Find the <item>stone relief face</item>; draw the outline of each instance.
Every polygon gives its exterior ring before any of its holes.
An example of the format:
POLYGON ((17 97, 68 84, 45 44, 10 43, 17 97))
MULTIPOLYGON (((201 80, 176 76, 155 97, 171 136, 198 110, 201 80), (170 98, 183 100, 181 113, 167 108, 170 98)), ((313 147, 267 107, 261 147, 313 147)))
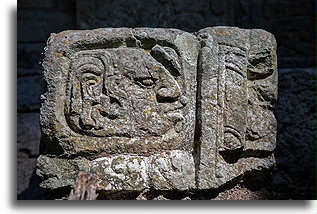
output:
MULTIPOLYGON (((66 106, 69 111, 66 115, 69 124, 72 129, 79 133, 91 136, 122 136, 126 137, 143 136, 160 136, 165 134, 168 130, 182 127, 176 125, 184 120, 182 109, 186 104, 186 99, 182 94, 180 86, 170 71, 151 55, 150 50, 146 50, 134 48, 121 48, 117 49, 95 50, 81 51, 75 54, 72 60, 70 68, 70 97, 69 108, 66 106)), ((177 63, 177 55, 172 48, 163 47, 174 55, 170 54, 177 63)))
POLYGON ((96 173, 100 178, 99 190, 141 190, 148 188, 167 190, 214 189, 240 178, 252 171, 260 169, 266 170, 273 166, 276 130, 276 122, 272 111, 276 100, 277 83, 276 58, 276 43, 272 35, 260 30, 245 30, 232 27, 217 27, 203 29, 194 35, 174 29, 98 29, 90 31, 69 31, 54 35, 49 39, 43 64, 44 76, 47 91, 42 95, 41 122, 43 155, 39 159, 38 174, 42 179, 41 187, 51 189, 72 185, 69 172, 75 175, 78 170, 96 173), (49 166, 60 169, 53 173, 49 166))

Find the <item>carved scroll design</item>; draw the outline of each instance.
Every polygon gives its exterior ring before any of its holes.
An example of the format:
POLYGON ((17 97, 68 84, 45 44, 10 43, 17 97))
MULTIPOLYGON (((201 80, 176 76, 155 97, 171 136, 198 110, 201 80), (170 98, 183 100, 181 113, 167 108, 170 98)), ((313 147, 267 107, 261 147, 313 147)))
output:
POLYGON ((218 82, 219 92, 219 103, 221 103, 223 114, 222 112, 223 128, 223 141, 221 145, 219 145, 219 152, 238 151, 243 150, 245 143, 245 137, 247 114, 247 105, 248 101, 247 90, 247 51, 240 48, 227 45, 219 45, 219 56, 220 66, 218 82))

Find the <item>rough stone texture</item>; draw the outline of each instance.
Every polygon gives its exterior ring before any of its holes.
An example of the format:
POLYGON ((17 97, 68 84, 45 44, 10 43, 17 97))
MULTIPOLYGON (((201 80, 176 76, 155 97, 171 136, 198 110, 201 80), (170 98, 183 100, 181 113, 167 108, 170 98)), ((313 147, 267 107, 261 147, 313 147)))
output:
POLYGON ((283 69, 279 70, 279 84, 278 99, 275 110, 275 114, 278 122, 277 147, 275 152, 277 159, 276 167, 273 172, 273 180, 269 187, 273 191, 281 198, 286 199, 290 198, 297 199, 315 199, 316 179, 316 172, 315 174, 316 164, 315 160, 316 156, 315 144, 316 142, 316 128, 316 105, 315 101, 316 95, 316 69, 312 68, 304 69, 299 68, 295 69, 283 69))
MULTIPOLYGON (((79 170, 96 174, 99 178, 97 191, 141 191, 145 189, 181 191, 215 189, 256 171, 268 170, 276 163, 272 154, 275 147, 276 122, 272 112, 276 97, 277 84, 276 65, 276 45, 273 35, 261 30, 246 30, 229 27, 216 27, 201 30, 195 35, 174 29, 135 28, 110 28, 87 31, 68 31, 50 35, 48 42, 43 63, 44 77, 46 92, 42 95, 41 120, 42 139, 41 144, 42 155, 38 158, 38 175, 42 180, 40 186, 45 190, 51 190, 71 188, 79 170)), ((253 176, 254 181, 259 179, 253 176)))
MULTIPOLYGON (((146 12, 141 5, 147 4, 150 8, 145 9, 153 11, 152 6, 156 10, 160 9, 158 15, 161 21, 157 23, 158 16, 146 16, 145 26, 155 27, 175 27, 186 30, 195 31, 205 27, 220 25, 233 25, 245 28, 260 28, 271 32, 276 38, 278 45, 278 66, 290 70, 285 74, 279 71, 279 85, 285 85, 279 95, 287 94, 288 98, 278 102, 276 107, 281 109, 275 112, 276 118, 281 118, 285 121, 295 121, 294 114, 298 115, 302 112, 308 112, 302 118, 309 120, 308 125, 293 126, 291 131, 279 128, 275 155, 277 163, 277 167, 273 174, 274 184, 269 186, 276 194, 283 193, 283 199, 289 199, 301 197, 300 199, 315 199, 315 178, 311 175, 315 175, 315 146, 311 149, 315 142, 314 114, 315 110, 315 96, 306 96, 311 94, 315 94, 315 68, 305 69, 312 71, 308 75, 296 67, 315 67, 315 32, 313 27, 315 22, 315 2, 311 0, 298 1, 294 0, 272 0, 268 1, 240 0, 233 0, 235 6, 229 5, 224 1, 205 1, 203 7, 191 1, 179 1, 175 5, 174 1, 159 1, 159 7, 155 4, 149 5, 148 0, 139 0, 130 5, 135 8, 119 15, 112 13, 106 13, 104 24, 97 27, 108 27, 113 23, 117 24, 112 27, 136 27, 127 25, 130 20, 140 20, 146 12), (300 100, 296 106, 295 96, 299 93, 294 88, 298 87, 297 82, 287 77, 295 75, 300 79, 305 80, 301 92, 306 99, 297 98, 300 100), (293 99, 297 110, 291 114, 283 112, 292 109, 289 105, 288 99, 293 99), (290 132, 304 134, 304 138, 294 137, 286 137, 290 132), (284 143, 283 138, 289 138, 288 143, 284 143), (308 76, 314 81, 306 81, 308 76), (282 160, 283 167, 278 166, 282 160), (291 184, 293 188, 285 188, 291 184), (291 148, 296 144, 296 149, 291 148), (294 170, 290 174, 289 169, 294 170), (297 158, 293 158, 295 154, 297 158)), ((79 22, 76 26, 76 13, 83 10, 75 0, 64 1, 60 0, 47 0, 43 1, 33 0, 22 0, 18 2, 18 34, 23 34, 18 37, 18 48, 17 52, 18 76, 39 74, 38 63, 42 58, 41 53, 43 49, 39 48, 33 49, 33 45, 45 43, 50 33, 68 29, 77 29, 81 27, 79 22), (34 44, 34 36, 23 37, 24 31, 19 30, 20 27, 31 29, 34 35, 43 33, 42 27, 33 27, 36 23, 45 27, 45 35, 40 37, 44 40, 34 44), (39 11, 50 12, 50 16, 44 16, 39 11), (68 13, 69 15, 57 16, 61 13, 68 13), (33 15, 22 15, 25 13, 30 14, 30 9, 33 15), (73 21, 69 22, 62 19, 68 19, 73 21), (31 53, 30 60, 26 57, 31 53), (23 26, 19 23, 23 22, 23 26)), ((120 0, 104 1, 103 7, 112 7, 112 3, 117 5, 116 11, 120 11, 123 5, 115 3, 120 0)), ((33 195, 36 187, 34 184, 33 189, 29 189, 23 199, 35 199, 33 195)), ((89 18, 96 15, 94 10, 90 10, 89 18)), ((87 28, 95 28, 87 24, 87 28)), ((84 6, 92 8, 89 4, 84 6)), ((137 21, 132 24, 139 24, 137 21)), ((89 3, 94 4, 94 0, 89 3)))
POLYGON ((264 188, 256 190, 251 190, 240 184, 231 187, 227 187, 227 188, 217 192, 209 191, 208 192, 204 191, 200 192, 201 191, 193 192, 181 192, 157 191, 153 191, 146 189, 139 194, 136 198, 130 198, 137 200, 262 200, 275 199, 268 190, 264 188))
POLYGON ((236 186, 229 190, 224 191, 220 193, 219 194, 216 198, 212 199, 213 200, 263 200, 272 199, 272 196, 270 196, 270 193, 265 189, 258 190, 254 191, 255 190, 252 191, 249 189, 240 185, 236 185, 236 186))
MULTIPOLYGON (((122 29, 99 29, 91 31, 69 31, 51 35, 48 44, 43 63, 44 73, 44 78, 47 90, 41 97, 42 101, 41 116, 42 142, 42 152, 66 158, 77 156, 88 158, 84 165, 88 171, 95 171, 102 177, 109 178, 114 183, 100 183, 99 190, 140 190, 144 188, 151 187, 158 189, 186 189, 194 187, 194 161, 192 156, 195 120, 196 85, 197 61, 199 44, 194 35, 175 29, 122 29)), ((42 188, 61 188, 72 184, 70 168, 78 169, 75 162, 58 159, 48 160, 44 158, 39 158, 39 175, 44 179, 46 174, 52 174, 52 178, 41 183, 42 188), (65 168, 65 174, 57 171, 46 172, 61 163, 68 164, 65 168), (53 175, 60 178, 55 180, 53 175)), ((105 182, 109 179, 100 179, 105 182)))
POLYGON ((201 42, 201 48, 199 64, 199 69, 201 81, 199 85, 198 112, 199 135, 196 139, 200 146, 197 151, 197 186, 201 189, 206 189, 218 187, 237 177, 253 170, 268 169, 273 166, 275 161, 272 153, 275 149, 276 139, 276 121, 272 111, 277 97, 276 43, 273 35, 261 30, 247 30, 230 27, 215 27, 201 30, 196 34, 201 42))
POLYGON ((97 190, 114 190, 118 191, 125 190, 141 191, 147 188, 151 188, 163 190, 175 189, 180 190, 185 190, 193 188, 195 183, 194 164, 192 156, 188 152, 173 150, 174 151, 147 156, 129 155, 114 155, 98 158, 93 160, 89 160, 85 158, 76 158, 72 160, 57 158, 50 158, 43 155, 38 158, 38 169, 37 174, 41 177, 49 177, 41 183, 41 187, 45 189, 55 189, 68 187, 72 187, 78 171, 84 171, 96 174, 99 178, 97 190))

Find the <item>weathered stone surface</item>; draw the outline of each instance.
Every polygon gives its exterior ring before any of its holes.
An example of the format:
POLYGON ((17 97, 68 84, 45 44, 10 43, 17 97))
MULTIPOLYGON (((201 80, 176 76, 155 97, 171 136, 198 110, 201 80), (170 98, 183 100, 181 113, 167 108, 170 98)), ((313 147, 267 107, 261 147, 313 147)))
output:
POLYGON ((115 155, 89 160, 85 158, 76 158, 71 160, 58 158, 52 158, 44 156, 40 156, 38 160, 38 165, 39 169, 36 173, 41 177, 47 176, 50 177, 41 183, 41 187, 47 189, 54 189, 73 186, 77 171, 88 171, 97 175, 100 179, 98 185, 98 190, 135 190, 140 191, 147 188, 151 188, 165 190, 175 189, 182 190, 193 189, 195 184, 194 163, 192 156, 189 152, 178 150, 173 150, 170 152, 163 152, 159 154, 155 154, 148 156, 133 155, 129 154, 115 155))
POLYGON ((199 95, 198 123, 201 131, 197 137, 200 147, 196 149, 197 181, 198 188, 205 189, 218 187, 252 170, 268 169, 274 165, 275 161, 272 153, 275 148, 276 136, 276 121, 272 111, 277 97, 276 43, 273 35, 261 30, 247 30, 231 27, 216 27, 200 30, 197 35, 201 43, 200 61, 199 59, 200 84, 198 87, 199 95))
POLYGON ((111 28, 86 31, 67 31, 57 34, 52 34, 48 42, 43 63, 45 91, 41 97, 42 103, 40 120, 42 133, 41 149, 43 153, 38 160, 38 174, 42 180, 41 187, 48 190, 71 188, 79 171, 87 171, 99 176, 98 191, 141 191, 145 189, 166 190, 195 190, 214 189, 252 173, 269 169, 276 163, 272 153, 275 148, 276 121, 272 112, 277 95, 276 46, 274 36, 262 30, 247 30, 230 27, 216 27, 203 29, 194 35, 180 30, 172 29, 137 28, 111 28))
POLYGON ((239 184, 234 187, 233 188, 220 193, 216 198, 212 199, 213 200, 268 200, 272 199, 270 193, 266 190, 268 189, 262 189, 254 191, 255 190, 251 191, 250 189, 243 187, 239 184))
MULTIPOLYGON (((103 183, 100 189, 107 190, 113 190, 140 189, 152 186, 158 189, 186 189, 194 186, 194 164, 192 156, 195 120, 196 85, 196 66, 199 44, 195 36, 179 30, 171 29, 122 29, 99 29, 91 31, 69 31, 51 35, 48 44, 43 65, 47 91, 42 96, 41 120, 42 136, 42 143, 44 151, 62 157, 80 156, 88 158, 87 163, 91 165, 98 164, 90 170, 99 169, 100 176, 115 179, 113 184, 103 183), (111 172, 110 164, 118 163, 118 171, 111 172), (109 155, 122 155, 127 156, 121 156, 103 159, 109 155), (136 172, 130 173, 119 167, 126 167, 126 170, 136 172), (122 171, 127 175, 116 175, 122 171), (185 175, 187 179, 179 179, 185 175), (95 159, 104 161, 91 161, 95 159), (183 160, 183 166, 179 165, 183 160), (141 179, 139 183, 135 181, 141 179)), ((41 187, 50 188, 70 185, 73 181, 68 177, 51 181, 44 181, 41 187)), ((65 162, 61 159, 54 159, 50 162, 50 166, 59 165, 53 161, 65 162)), ((45 171, 44 165, 39 165, 40 169, 45 171)), ((68 161, 69 165, 76 165, 72 161, 68 161)), ((64 170, 72 168, 67 165, 64 170)))
MULTIPOLYGON (((175 27, 186 30, 196 31, 207 26, 224 25, 237 26, 249 29, 254 28, 261 28, 273 33, 276 38, 278 46, 278 67, 290 69, 283 77, 283 71, 279 73, 279 86, 284 85, 283 89, 279 91, 279 97, 286 96, 277 105, 276 117, 282 118, 282 124, 278 121, 279 128, 277 142, 277 149, 275 153, 277 164, 276 172, 277 178, 273 190, 275 194, 282 190, 285 199, 295 198, 308 199, 314 199, 315 189, 314 185, 315 181, 313 174, 315 174, 315 155, 314 151, 315 139, 315 120, 314 116, 315 106, 315 91, 314 87, 315 68, 311 68, 310 76, 297 67, 315 67, 315 32, 313 27, 315 22, 315 1, 311 0, 294 1, 286 0, 267 0, 263 1, 245 0, 224 1, 218 0, 193 2, 189 1, 173 1, 159 0, 159 4, 147 4, 148 0, 132 1, 132 6, 122 13, 118 12, 118 7, 125 8, 126 4, 117 4, 122 0, 101 1, 88 0, 90 4, 98 2, 97 8, 103 16, 104 22, 97 27, 109 27, 113 23, 112 27, 128 27, 127 23, 132 23, 132 28, 141 23, 140 18, 146 19, 142 24, 143 26, 160 27, 175 27), (153 11, 153 7, 158 11, 155 15, 145 16, 146 10, 153 11), (106 8, 114 8, 112 14, 106 8), (307 121, 297 124, 296 120, 307 121), (141 5, 149 6, 145 10, 141 5), (234 3, 230 6, 225 2, 234 3), (298 80, 304 83, 298 85, 298 80), (287 107, 291 102, 293 107, 287 107), (279 160, 284 163, 279 166, 279 160), (289 123, 295 124, 289 127, 289 123), (116 7, 111 6, 116 3, 116 7), (300 90, 295 89, 300 86, 300 90), (287 78, 291 76, 295 78, 287 78)), ((89 25, 88 18, 77 19, 79 25, 76 25, 75 13, 84 9, 74 0, 65 1, 61 0, 28 1, 18 2, 18 12, 17 23, 23 23, 24 28, 32 29, 30 34, 23 40, 23 44, 29 45, 34 44, 34 39, 43 31, 43 27, 49 30, 41 40, 45 42, 50 32, 58 32, 62 29, 74 29, 81 27, 79 21, 82 20, 88 23, 85 28, 96 28, 92 25, 89 25), (24 12, 29 13, 30 9, 33 13, 32 18, 22 15, 24 12), (59 16, 62 10, 68 12, 69 16, 59 16), (55 22, 65 26, 57 30, 55 22), (71 26, 63 19, 72 19, 71 26), (34 20, 41 24, 34 28, 34 20), (53 15, 42 15, 39 10, 53 15)), ((19 54, 21 41, 18 42, 18 75, 30 75, 41 71, 25 68, 35 66, 27 63, 36 63, 42 59, 35 60, 35 56, 40 57, 43 49, 34 50, 34 55, 30 56, 32 60, 26 59, 20 64, 19 54), (22 63, 23 68, 19 67, 22 63)), ((96 15, 96 11, 90 10, 90 16, 96 15)), ((13 21, 16 13, 11 13, 13 21)))

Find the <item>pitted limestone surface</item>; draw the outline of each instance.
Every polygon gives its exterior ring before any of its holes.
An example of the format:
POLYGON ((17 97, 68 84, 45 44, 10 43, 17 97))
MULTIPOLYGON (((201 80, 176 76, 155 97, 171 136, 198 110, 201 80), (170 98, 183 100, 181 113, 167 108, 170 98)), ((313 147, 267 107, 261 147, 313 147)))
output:
POLYGON ((86 31, 67 31, 52 35, 48 41, 43 64, 45 87, 46 91, 41 95, 41 124, 42 138, 41 145, 42 155, 38 158, 37 173, 42 180, 41 187, 47 190, 60 189, 73 186, 78 171, 88 171, 94 173, 99 177, 98 190, 107 191, 139 191, 150 188, 161 190, 188 190, 217 188, 248 173, 268 169, 274 165, 273 151, 275 147, 276 123, 273 110, 277 95, 276 44, 273 35, 261 30, 247 30, 231 27, 216 27, 204 29, 194 34, 174 29, 136 28, 111 28, 86 31))
POLYGON ((276 140, 276 121, 272 111, 277 97, 276 42, 272 35, 262 30, 246 30, 237 28, 219 27, 202 29, 196 34, 201 43, 201 53, 199 63, 199 92, 199 107, 198 111, 201 134, 199 139, 200 145, 197 153, 199 157, 197 171, 197 180, 198 188, 204 189, 215 188, 251 170, 256 170, 257 164, 264 160, 263 167, 268 168, 274 161, 274 157, 270 155, 275 148, 276 140))

